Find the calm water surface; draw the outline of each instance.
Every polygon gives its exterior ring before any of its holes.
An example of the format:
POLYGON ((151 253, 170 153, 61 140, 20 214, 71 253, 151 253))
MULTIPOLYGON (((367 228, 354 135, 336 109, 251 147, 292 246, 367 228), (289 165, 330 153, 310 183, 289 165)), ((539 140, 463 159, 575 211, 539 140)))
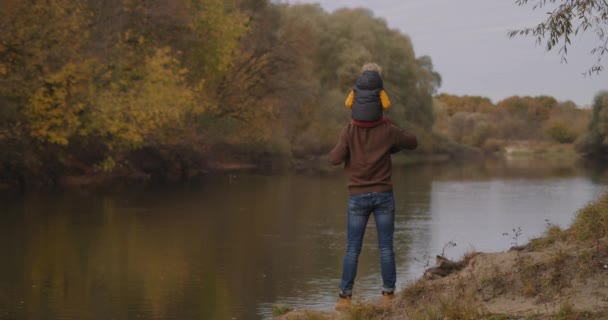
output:
MULTIPOLYGON (((214 176, 190 185, 119 189, 110 191, 75 190, 17 195, 5 191, 0 197, 0 319, 260 319, 269 317, 274 304, 286 304, 296 308, 331 309, 335 301, 345 243, 345 209, 347 194, 342 171, 319 176, 284 175, 274 176, 230 174, 214 176)), ((429 257, 443 252, 456 259, 468 250, 499 251, 541 234, 548 222, 568 227, 576 210, 608 189, 608 176, 605 171, 590 169, 561 161, 531 160, 512 160, 463 165, 453 164, 395 167, 394 172, 395 193, 397 201, 395 246, 397 258, 399 286, 420 276, 429 257), (446 246, 451 241, 457 246, 446 246)), ((381 283, 374 225, 371 219, 364 245, 354 294, 356 298, 378 297, 381 283)))

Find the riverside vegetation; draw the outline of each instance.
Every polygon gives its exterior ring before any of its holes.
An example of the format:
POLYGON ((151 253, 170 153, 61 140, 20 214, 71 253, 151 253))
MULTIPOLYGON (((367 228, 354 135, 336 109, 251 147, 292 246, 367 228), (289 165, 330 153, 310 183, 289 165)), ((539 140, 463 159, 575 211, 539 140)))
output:
POLYGON ((0 1, 0 159, 0 183, 15 185, 57 185, 67 181, 87 183, 110 177, 183 179, 216 169, 261 167, 272 168, 277 161, 295 169, 323 164, 322 157, 332 146, 341 127, 350 120, 342 103, 362 64, 373 60, 384 67, 385 86, 394 104, 388 115, 392 121, 417 133, 420 143, 419 155, 444 155, 443 159, 465 155, 500 151, 515 141, 568 144, 579 141, 579 151, 590 156, 605 156, 608 148, 608 93, 599 93, 592 113, 569 102, 557 102, 553 97, 511 97, 495 104, 483 97, 434 96, 442 80, 428 56, 416 56, 409 36, 387 26, 386 22, 364 9, 341 9, 329 14, 318 5, 291 5, 263 0, 130 0, 94 1, 86 0, 0 1))
MULTIPOLYGON (((513 247, 510 251, 501 253, 468 253, 458 264, 461 268, 444 277, 434 280, 423 278, 406 286, 397 296, 391 308, 384 309, 374 302, 360 302, 347 312, 328 312, 292 311, 278 317, 278 319, 304 320, 331 319, 388 319, 433 320, 437 319, 464 320, 484 319, 488 320, 543 319, 568 320, 583 319, 608 319, 608 217, 608 192, 597 200, 579 210, 570 228, 563 230, 558 226, 549 224, 544 234, 522 246, 513 247)), ((290 311, 285 307, 279 310, 290 311)))

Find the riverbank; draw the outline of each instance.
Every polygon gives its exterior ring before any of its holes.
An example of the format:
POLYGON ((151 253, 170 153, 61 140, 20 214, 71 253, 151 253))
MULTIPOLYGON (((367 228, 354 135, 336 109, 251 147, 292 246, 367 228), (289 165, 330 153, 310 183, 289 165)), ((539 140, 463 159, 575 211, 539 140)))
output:
POLYGON ((502 149, 502 153, 507 157, 532 157, 555 158, 574 158, 582 156, 575 150, 574 144, 561 144, 546 142, 520 141, 516 141, 514 142, 506 143, 502 149))
MULTIPOLYGON (((96 168, 62 172, 39 172, 27 174, 5 174, 12 177, 10 180, 0 181, 0 189, 12 189, 57 187, 61 188, 84 187, 104 187, 120 184, 145 184, 157 182, 176 182, 201 179, 210 174, 232 174, 251 173, 272 174, 288 172, 311 175, 328 174, 342 170, 342 166, 330 166, 327 155, 325 153, 318 155, 301 155, 297 157, 275 156, 268 154, 251 159, 241 156, 218 155, 216 160, 192 158, 186 163, 179 162, 171 163, 158 158, 140 156, 122 164, 117 164, 113 169, 108 171, 96 168)), ((516 141, 515 142, 497 141, 493 148, 485 149, 456 144, 445 146, 438 152, 426 153, 414 152, 393 154, 393 164, 397 166, 425 164, 439 164, 451 161, 465 161, 469 162, 482 161, 489 159, 523 159, 528 158, 577 159, 581 157, 575 150, 572 144, 559 144, 544 142, 516 141)))
MULTIPOLYGON (((0 189, 43 188, 104 187, 120 184, 146 184, 158 182, 162 183, 169 182, 179 182, 204 179, 207 175, 222 174, 232 175, 249 173, 270 174, 278 174, 288 172, 293 172, 307 175, 328 174, 342 170, 342 166, 331 166, 326 155, 295 158, 277 157, 268 156, 252 161, 242 160, 237 158, 211 161, 202 161, 186 168, 179 166, 173 167, 161 164, 150 166, 145 170, 133 167, 117 167, 111 171, 97 170, 86 170, 81 173, 69 173, 62 175, 54 175, 38 173, 15 179, 0 182, 0 189)), ((399 154, 394 157, 393 164, 398 165, 406 165, 440 163, 454 159, 448 154, 399 154)))
POLYGON ((550 225, 542 236, 532 240, 525 245, 516 247, 507 252, 493 253, 469 253, 443 277, 428 269, 423 278, 407 286, 398 293, 392 306, 384 310, 378 301, 357 302, 348 312, 315 312, 303 310, 291 311, 276 318, 282 320, 310 320, 329 319, 333 320, 370 319, 397 319, 420 320, 445 319, 478 319, 499 320, 522 319, 608 319, 608 192, 596 201, 579 210, 570 228, 562 231, 558 226, 550 225))

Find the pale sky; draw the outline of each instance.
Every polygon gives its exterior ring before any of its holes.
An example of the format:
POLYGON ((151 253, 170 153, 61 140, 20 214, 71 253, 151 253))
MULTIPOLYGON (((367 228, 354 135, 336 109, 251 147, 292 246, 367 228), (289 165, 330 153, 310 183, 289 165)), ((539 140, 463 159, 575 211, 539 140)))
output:
MULTIPOLYGON (((390 28, 395 28, 410 36, 417 56, 429 55, 432 59, 435 69, 441 74, 443 82, 439 92, 461 95, 480 95, 489 97, 495 102, 513 95, 550 95, 561 101, 572 100, 580 106, 590 105, 596 93, 602 90, 608 90, 608 69, 599 75, 587 76, 581 75, 595 62, 595 57, 588 54, 595 43, 595 35, 590 34, 583 37, 577 37, 568 51, 568 63, 561 63, 557 52, 546 52, 544 47, 536 44, 534 38, 522 38, 508 39, 507 34, 508 30, 531 25, 541 21, 547 10, 532 11, 531 6, 517 7, 514 0, 375 0, 319 0, 315 1, 289 0, 288 3, 320 3, 325 10, 330 11, 343 7, 365 7, 371 9, 376 16, 386 20, 390 28)), ((604 65, 608 65, 608 55, 604 59, 604 65)))

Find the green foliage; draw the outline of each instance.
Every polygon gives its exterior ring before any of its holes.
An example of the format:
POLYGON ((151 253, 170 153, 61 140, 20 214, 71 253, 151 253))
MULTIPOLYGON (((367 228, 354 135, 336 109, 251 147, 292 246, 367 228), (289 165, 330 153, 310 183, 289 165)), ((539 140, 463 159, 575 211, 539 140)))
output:
POLYGON ((476 147, 480 147, 484 146, 486 142, 491 136, 494 130, 494 126, 486 121, 480 121, 475 124, 471 139, 471 144, 476 147))
POLYGON ((604 91, 597 94, 594 100, 593 109, 588 131, 578 145, 579 150, 588 156, 601 158, 602 157, 608 156, 608 91, 604 91))
POLYGON ((182 49, 185 54, 184 60, 186 65, 190 66, 193 74, 210 82, 225 74, 232 62, 239 46, 239 39, 247 30, 246 26, 248 18, 244 13, 240 12, 236 6, 237 1, 211 0, 184 0, 184 6, 189 15, 189 22, 186 26, 192 34, 193 38, 183 38, 184 43, 182 49))
POLYGON ((555 121, 548 124, 545 129, 546 134, 552 139, 557 142, 562 143, 571 143, 575 141, 578 135, 567 125, 561 121, 555 121))
POLYGON ((317 114, 320 118, 314 120, 325 124, 334 122, 341 123, 350 116, 343 106, 347 93, 353 86, 363 64, 372 60, 382 66, 385 88, 392 102, 392 107, 386 114, 396 123, 402 125, 409 123, 430 129, 434 120, 432 112, 432 96, 440 82, 440 77, 433 69, 432 63, 429 57, 415 57, 410 39, 406 36, 388 28, 384 20, 374 17, 371 11, 363 9, 341 9, 329 14, 322 11, 317 5, 297 5, 284 8, 286 18, 283 27, 299 34, 311 35, 311 42, 307 43, 312 58, 303 67, 312 72, 313 77, 318 77, 318 87, 310 86, 311 94, 318 97, 311 105, 317 105, 321 110, 317 114))

